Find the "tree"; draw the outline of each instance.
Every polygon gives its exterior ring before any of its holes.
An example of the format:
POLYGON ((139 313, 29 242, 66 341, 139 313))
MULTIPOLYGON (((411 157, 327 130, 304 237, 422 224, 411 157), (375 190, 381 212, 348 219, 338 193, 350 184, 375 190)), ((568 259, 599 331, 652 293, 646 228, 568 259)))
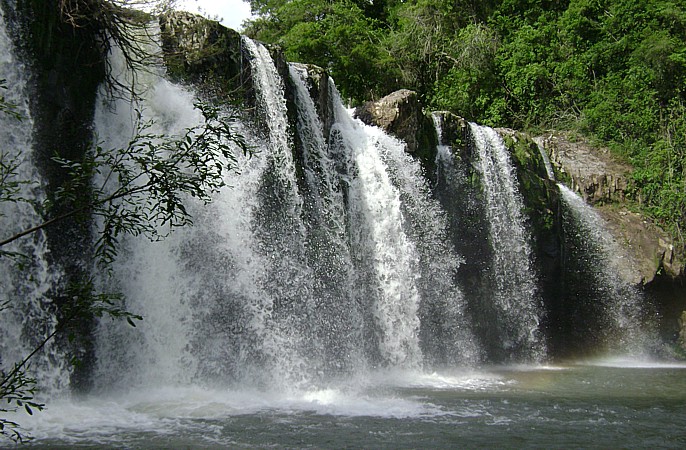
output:
POLYGON ((393 56, 380 44, 386 32, 383 12, 380 3, 348 0, 332 2, 320 0, 295 0, 291 1, 267 1, 251 2, 253 10, 259 17, 248 22, 245 33, 255 39, 282 46, 288 61, 316 64, 326 69, 336 82, 343 97, 359 103, 372 98, 378 98, 400 87, 398 83, 399 74, 392 63, 393 56))

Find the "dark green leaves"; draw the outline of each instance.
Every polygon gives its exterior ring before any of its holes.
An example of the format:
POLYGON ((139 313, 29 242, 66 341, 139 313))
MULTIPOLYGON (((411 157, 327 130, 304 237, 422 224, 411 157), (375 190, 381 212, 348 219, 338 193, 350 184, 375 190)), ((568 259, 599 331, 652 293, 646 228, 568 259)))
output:
MULTIPOLYGON (((34 396, 36 388, 36 380, 26 375, 23 365, 16 365, 8 372, 0 371, 0 398, 3 402, 0 406, 0 414, 17 411, 21 408, 32 416, 34 410, 42 411, 45 405, 34 400, 34 396)), ((8 438, 18 443, 26 442, 27 438, 20 432, 18 423, 0 417, 0 437, 8 438)))
POLYGON ((95 247, 99 265, 106 269, 116 256, 119 242, 123 235, 144 236, 153 241, 165 238, 173 229, 193 224, 186 203, 190 197, 205 203, 210 202, 214 194, 225 186, 226 175, 236 168, 235 150, 248 155, 250 151, 243 137, 234 130, 233 122, 236 118, 223 112, 219 107, 199 103, 195 105, 203 113, 204 123, 186 130, 179 136, 167 136, 151 132, 154 124, 143 119, 142 113, 138 112, 135 136, 125 148, 106 149, 98 144, 80 161, 70 161, 58 158, 53 159, 69 172, 71 181, 58 192, 59 196, 81 206, 80 210, 90 218, 95 217, 98 229, 95 247))

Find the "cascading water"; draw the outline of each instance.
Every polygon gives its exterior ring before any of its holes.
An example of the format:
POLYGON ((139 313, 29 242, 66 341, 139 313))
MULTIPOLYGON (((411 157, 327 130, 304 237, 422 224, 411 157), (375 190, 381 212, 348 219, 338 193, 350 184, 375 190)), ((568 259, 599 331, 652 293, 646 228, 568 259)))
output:
POLYGON ((421 299, 418 312, 420 323, 420 342, 425 362, 429 365, 474 365, 482 359, 481 350, 474 338, 469 320, 465 315, 466 302, 455 275, 463 259, 457 254, 449 236, 448 215, 434 198, 419 162, 406 152, 404 144, 375 129, 374 137, 392 184, 399 192, 404 231, 414 246, 417 255, 412 270, 417 274, 416 285, 421 299))
MULTIPOLYGON (((577 337, 582 346, 592 343, 594 351, 603 351, 635 357, 645 356, 658 349, 657 339, 650 323, 645 323, 646 313, 643 306, 644 298, 640 291, 628 281, 632 276, 630 264, 625 261, 626 256, 607 228, 605 221, 597 211, 585 202, 583 198, 563 184, 558 182, 557 186, 561 194, 563 227, 565 239, 565 262, 567 277, 567 292, 577 290, 581 286, 588 286, 586 291, 574 297, 565 314, 571 322, 570 326, 583 331, 584 337, 577 337)), ((554 171, 541 137, 536 142, 544 162, 548 179, 555 181, 554 171)), ((565 334, 572 335, 576 334, 571 330, 565 334)))
MULTIPOLYGON (((541 315, 516 178, 501 141, 492 130, 471 125, 473 156, 456 155, 445 145, 438 146, 436 186, 431 186, 401 142, 350 117, 330 80, 318 81, 304 65, 288 66, 288 80, 281 80, 265 47, 243 38, 243 57, 250 59, 257 117, 245 117, 236 125, 256 152, 249 158, 236 151, 239 174, 228 176, 228 185, 206 206, 186 199, 195 222, 160 242, 124 238, 110 278, 102 277, 102 288, 125 293, 127 310, 145 316, 135 329, 109 318, 101 319, 95 337, 94 391, 82 397, 51 400, 43 414, 12 416, 47 446, 190 447, 414 446, 555 445, 546 439, 575 435, 562 445, 632 445, 646 428, 650 443, 680 444, 679 438, 664 440, 683 420, 683 366, 651 366, 651 370, 586 366, 481 366, 494 362, 539 362, 546 352, 538 331, 541 315), (332 122, 322 124, 312 92, 327 89, 332 122), (284 87, 293 93, 286 103, 284 87), (655 397, 655 408, 644 407, 655 397)), ((193 106, 195 93, 165 80, 161 69, 139 74, 142 102, 99 99, 94 128, 105 147, 125 146, 134 131, 134 106, 155 123, 152 132, 175 136, 203 120, 193 106)), ((45 293, 60 281, 59 272, 47 265, 45 241, 40 235, 19 249, 33 257, 30 274, 37 288, 29 292, 27 279, 2 257, 1 288, 13 299, 23 296, 21 304, 52 330, 55 321, 45 293)), ((13 310, 0 314, 2 363, 31 336, 41 336, 13 310)), ((621 301, 616 305, 602 302, 603 313, 616 314, 605 324, 627 339, 639 339, 633 326, 639 310, 621 301)), ((63 353, 51 347, 39 364, 42 385, 66 386, 69 373, 63 353)), ((19 125, 3 116, 2 149, 14 145, 30 157, 30 117, 19 125)), ((19 230, 39 218, 32 208, 4 203, 1 220, 19 230)), ((26 104, 21 82, 11 83, 14 103, 26 104)), ((37 177, 30 158, 22 161, 20 177, 37 177)), ((13 59, 0 67, 0 77, 12 78, 13 59)), ((621 287, 603 293, 629 299, 621 287)), ((41 202, 40 188, 24 194, 41 202)))
MULTIPOLYGON (((125 296, 127 309, 146 318, 136 329, 108 318, 101 321, 96 349, 95 387, 99 389, 165 383, 163 384, 189 383, 197 361, 193 356, 188 342, 193 324, 191 305, 184 297, 185 287, 179 257, 179 232, 163 242, 153 243, 143 239, 122 239, 119 255, 112 268, 112 279, 103 280, 103 290, 119 292, 125 296)), ((125 148, 136 133, 136 109, 140 112, 143 121, 154 120, 153 128, 149 131, 157 134, 178 135, 186 128, 196 125, 201 119, 201 115, 193 106, 193 94, 166 81, 161 75, 161 66, 143 74, 131 74, 126 67, 121 53, 116 48, 110 58, 114 73, 124 86, 130 85, 135 75, 137 89, 142 93, 139 105, 123 94, 111 100, 103 86, 98 95, 94 120, 95 133, 104 148, 125 148)), ((96 185, 115 182, 104 175, 93 180, 96 185)), ((154 52, 155 44, 148 44, 154 52)))
POLYGON ((314 276, 313 295, 307 307, 306 321, 310 323, 311 341, 321 343, 321 364, 326 373, 349 372, 360 368, 363 364, 363 346, 359 345, 363 338, 359 324, 363 323, 364 318, 358 304, 352 297, 354 274, 346 230, 346 209, 341 181, 335 162, 331 157, 323 125, 319 119, 315 104, 310 95, 308 85, 310 78, 307 66, 292 63, 289 67, 290 78, 295 88, 295 101, 297 109, 297 132, 304 176, 304 214, 307 231, 307 265, 312 268, 314 276))
MULTIPOLYGON (((594 324, 582 324, 597 327, 586 331, 596 337, 596 350, 602 349, 611 353, 637 357, 650 354, 650 350, 655 350, 656 338, 643 322, 647 316, 643 307, 643 297, 639 290, 628 281, 632 277, 626 264, 621 261, 623 251, 608 231, 604 221, 598 212, 590 206, 578 195, 561 183, 558 184, 563 204, 563 220, 568 250, 568 263, 574 265, 573 270, 577 273, 583 273, 591 291, 587 295, 591 304, 585 304, 578 299, 575 303, 577 308, 585 307, 592 312, 594 324)), ((574 283, 579 284, 577 279, 574 283)))
POLYGON ((533 139, 538 148, 542 158, 548 179, 555 182, 555 176, 553 167, 547 152, 546 153, 544 142, 544 137, 538 137, 533 139))
MULTIPOLYGON (((61 274, 59 269, 50 264, 49 251, 45 235, 41 230, 1 247, 4 254, 0 255, 0 363, 5 371, 11 370, 13 365, 20 362, 42 343, 57 327, 56 309, 50 296, 60 284, 61 274)), ((29 108, 29 100, 27 84, 27 67, 16 57, 8 32, 4 14, 0 7, 0 79, 6 80, 7 89, 0 93, 8 103, 15 105, 12 112, 0 111, 0 157, 3 163, 0 185, 0 221, 1 239, 6 239, 45 221, 33 206, 40 206, 45 199, 44 183, 34 160, 32 133, 33 121, 29 108), (10 186, 14 183, 18 183, 14 192, 10 186), (14 200, 5 200, 5 195, 14 200)), ((36 378, 43 392, 55 394, 68 387, 70 372, 66 354, 54 340, 50 340, 42 351, 32 358, 28 374, 36 378)))
MULTIPOLYGON (((342 106, 333 86, 329 86, 337 114, 328 143, 307 86, 307 68, 293 65, 289 69, 298 114, 297 133, 299 157, 294 159, 288 127, 283 87, 267 50, 244 37, 242 42, 250 58, 259 114, 265 124, 264 135, 245 126, 241 129, 256 149, 254 157, 240 161, 241 174, 228 180, 232 188, 217 195, 211 207, 194 210, 196 224, 161 243, 126 245, 114 272, 131 310, 146 317, 135 331, 120 324, 103 324, 98 345, 98 386, 207 383, 234 383, 285 389, 297 389, 335 377, 377 367, 417 369, 425 363, 432 365, 472 364, 481 358, 463 313, 464 299, 452 276, 459 261, 447 239, 444 212, 432 201, 418 164, 405 154, 403 144, 375 129, 354 121, 342 106)), ((158 77, 151 78, 142 111, 162 127, 163 133, 176 133, 198 121, 192 107, 192 95, 158 77)), ((98 134, 110 145, 122 145, 131 134, 126 102, 120 101, 97 112, 98 134)))
POLYGON ((333 152, 343 159, 344 177, 347 193, 351 250, 356 272, 356 299, 364 306, 366 326, 364 337, 368 349, 372 354, 371 361, 372 365, 409 368, 418 368, 422 358, 419 343, 419 319, 418 314, 420 295, 416 285, 418 256, 415 248, 404 231, 399 192, 392 184, 389 175, 380 155, 383 144, 378 141, 380 132, 351 119, 348 111, 343 108, 337 93, 332 87, 336 121, 331 131, 330 143, 334 148, 333 152))
POLYGON ((470 128, 476 153, 476 169, 480 176, 485 204, 485 213, 489 228, 489 238, 492 254, 488 277, 492 287, 492 317, 497 323, 499 337, 510 360, 526 359, 539 362, 545 355, 545 346, 540 333, 541 308, 539 302, 528 232, 522 215, 523 203, 516 184, 517 179, 505 145, 502 139, 494 129, 470 123, 470 128))

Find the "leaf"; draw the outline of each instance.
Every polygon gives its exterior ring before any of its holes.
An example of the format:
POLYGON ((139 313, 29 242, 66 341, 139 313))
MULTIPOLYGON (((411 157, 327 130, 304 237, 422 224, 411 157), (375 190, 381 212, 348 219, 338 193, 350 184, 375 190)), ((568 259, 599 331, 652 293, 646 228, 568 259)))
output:
POLYGON ((32 410, 27 403, 26 405, 25 403, 24 407, 26 411, 29 415, 33 415, 33 411, 32 410))

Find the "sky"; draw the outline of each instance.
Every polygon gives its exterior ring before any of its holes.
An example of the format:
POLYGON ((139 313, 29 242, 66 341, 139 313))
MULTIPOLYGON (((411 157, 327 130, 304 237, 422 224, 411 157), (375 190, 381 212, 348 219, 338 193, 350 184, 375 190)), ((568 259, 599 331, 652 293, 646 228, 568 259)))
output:
POLYGON ((242 21, 250 16, 250 4, 241 0, 181 0, 178 5, 178 9, 182 9, 188 11, 196 13, 200 12, 204 15, 213 18, 218 15, 221 23, 228 27, 236 30, 240 30, 242 21))

